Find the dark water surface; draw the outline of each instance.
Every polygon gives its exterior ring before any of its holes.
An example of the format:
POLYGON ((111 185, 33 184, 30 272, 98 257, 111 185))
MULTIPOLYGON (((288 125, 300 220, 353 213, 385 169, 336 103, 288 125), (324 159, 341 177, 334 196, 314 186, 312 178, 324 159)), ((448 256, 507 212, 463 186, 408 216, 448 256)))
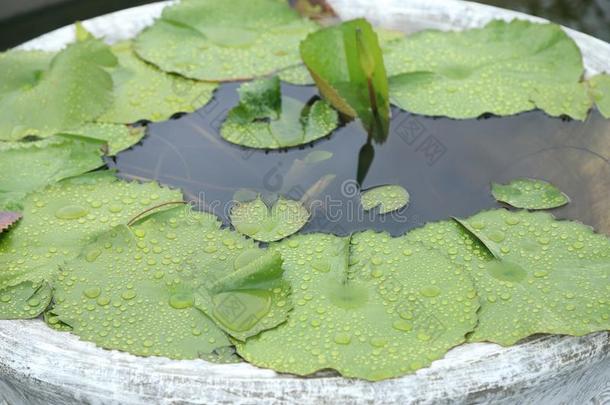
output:
MULTIPOLYGON (((573 202, 552 212, 559 217, 579 220, 610 235, 610 122, 593 111, 585 122, 561 120, 536 111, 509 117, 494 117, 471 120, 421 117, 394 108, 389 139, 384 143, 374 145, 374 158, 362 185, 362 189, 385 184, 400 184, 412 194, 409 206, 393 214, 379 215, 362 211, 356 186, 359 153, 367 138, 358 121, 348 123, 326 138, 307 146, 279 151, 264 151, 245 148, 223 141, 218 132, 227 111, 237 103, 236 84, 225 84, 218 90, 214 99, 199 111, 165 122, 148 125, 147 135, 141 144, 118 155, 108 166, 118 169, 124 178, 152 179, 183 190, 187 199, 227 220, 229 206, 237 190, 249 189, 271 198, 278 193, 312 204, 312 219, 303 231, 321 231, 342 234, 364 229, 386 230, 396 235, 431 221, 468 216, 481 210, 499 207, 490 194, 490 181, 506 182, 518 177, 534 177, 552 182, 569 195, 573 202), (333 153, 332 158, 308 165, 303 159, 312 152, 324 150, 333 153)), ((283 85, 284 93, 306 100, 317 94, 315 88, 283 85)))

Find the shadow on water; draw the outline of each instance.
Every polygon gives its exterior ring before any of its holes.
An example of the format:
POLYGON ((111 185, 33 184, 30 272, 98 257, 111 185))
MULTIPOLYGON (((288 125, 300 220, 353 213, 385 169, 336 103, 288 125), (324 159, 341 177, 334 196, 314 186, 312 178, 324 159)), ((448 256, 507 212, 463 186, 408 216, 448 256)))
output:
MULTIPOLYGON (((326 138, 306 146, 278 151, 253 150, 231 144, 220 138, 219 129, 229 109, 237 103, 236 83, 221 86, 210 103, 198 111, 173 120, 148 125, 148 135, 140 145, 122 153, 109 163, 125 178, 150 179, 184 190, 187 199, 218 215, 226 222, 230 204, 239 189, 249 189, 265 195, 282 194, 294 199, 303 199, 311 207, 312 217, 304 231, 319 231, 342 234, 364 229, 384 230, 396 235, 429 222, 456 216, 461 217, 499 206, 489 194, 490 181, 507 182, 519 176, 545 179, 559 186, 573 201, 568 205, 552 212, 560 218, 576 219, 593 226, 599 231, 610 234, 610 123, 594 111, 585 122, 569 121, 549 117, 538 110, 510 117, 469 120, 424 117, 393 109, 389 139, 383 144, 370 144, 362 154, 368 139, 359 122, 349 122, 326 138), (412 194, 409 206, 392 214, 378 215, 374 212, 363 212, 359 204, 357 176, 364 177, 362 189, 384 184, 400 184, 412 194), (332 152, 332 158, 312 163, 306 157, 313 151, 332 152), (364 164, 369 166, 365 178, 362 173, 364 164)), ((305 101, 317 95, 315 88, 283 84, 283 92, 305 101)))

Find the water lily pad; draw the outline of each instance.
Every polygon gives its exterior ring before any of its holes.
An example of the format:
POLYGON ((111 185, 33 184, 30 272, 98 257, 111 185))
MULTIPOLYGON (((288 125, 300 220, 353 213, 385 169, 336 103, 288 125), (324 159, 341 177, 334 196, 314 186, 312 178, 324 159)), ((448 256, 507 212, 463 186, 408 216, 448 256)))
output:
POLYGON ((352 240, 328 234, 297 235, 279 243, 270 245, 270 249, 280 252, 284 261, 285 276, 293 286, 292 298, 295 306, 286 323, 236 345, 239 354, 254 365, 305 376, 322 369, 335 369, 344 376, 375 380, 397 377, 427 366, 434 360, 442 357, 450 348, 463 342, 466 334, 475 327, 478 302, 471 279, 464 269, 453 264, 441 254, 418 244, 409 243, 405 238, 393 238, 388 235, 369 231, 353 235, 352 240))
POLYGON ((251 241, 227 229, 220 229, 221 224, 214 215, 198 213, 179 207, 151 215, 130 226, 120 225, 103 234, 94 242, 85 248, 79 257, 63 266, 58 278, 55 297, 57 303, 51 311, 58 321, 71 327, 71 332, 104 348, 122 350, 138 355, 152 355, 180 359, 208 358, 218 350, 233 345, 225 331, 235 337, 243 339, 284 322, 290 308, 289 285, 282 278, 281 259, 278 254, 267 254, 251 241))
POLYGON ((203 106, 210 100, 217 85, 215 84, 185 79, 176 75, 168 74, 141 60, 134 54, 131 42, 124 42, 113 45, 112 50, 117 57, 119 62, 118 67, 112 70, 112 77, 114 84, 114 102, 106 112, 96 120, 100 122, 121 123, 133 123, 141 120, 156 121, 168 120, 173 114, 180 112, 192 112, 203 106))
POLYGON ((71 129, 63 131, 64 133, 80 135, 84 137, 92 138, 104 141, 108 144, 106 155, 113 156, 120 152, 129 148, 138 143, 145 135, 146 127, 132 127, 120 124, 96 123, 87 123, 75 129, 71 129))
POLYGON ((568 196, 563 193, 555 186, 545 181, 536 179, 516 179, 505 185, 496 183, 492 183, 491 187, 493 196, 497 201, 506 203, 514 207, 535 210, 556 208, 565 205, 570 201, 568 196))
POLYGON ((234 1, 212 0, 185 0, 164 10, 161 19, 137 37, 135 44, 135 50, 143 59, 156 65, 165 71, 177 73, 190 78, 208 81, 221 81, 246 79, 269 74, 277 70, 300 63, 298 48, 299 42, 309 33, 317 29, 317 24, 302 18, 284 2, 275 0, 246 0, 234 1))
POLYGON ((112 79, 106 69, 116 65, 116 59, 107 46, 98 40, 90 39, 70 45, 50 59, 48 54, 37 52, 9 51, 0 57, 0 140, 16 140, 28 135, 50 136, 69 128, 77 127, 86 122, 92 121, 103 113, 112 103, 112 79))
POLYGON ((589 80, 590 91, 591 95, 595 102, 597 107, 602 115, 606 118, 610 118, 610 75, 606 74, 601 74, 595 76, 589 80))
POLYGON ((329 104, 319 99, 310 105, 288 96, 281 95, 278 77, 243 84, 240 88, 240 103, 230 111, 221 128, 221 136, 229 142, 249 147, 272 149, 295 146, 311 142, 327 135, 337 127, 338 121, 338 114, 329 104))
POLYGON ((253 201, 243 202, 238 202, 232 207, 230 215, 231 222, 237 231, 254 239, 259 241, 266 242, 277 241, 295 233, 305 225, 309 218, 309 213, 300 202, 281 197, 270 207, 259 197, 253 201))
POLYGON ((368 22, 363 19, 357 19, 334 26, 322 29, 308 36, 301 44, 301 55, 321 93, 333 106, 347 116, 360 119, 367 130, 376 139, 383 141, 387 135, 390 114, 387 78, 382 55, 377 36, 368 22))
POLYGON ((316 83, 311 76, 306 66, 301 64, 283 70, 278 73, 279 78, 283 81, 294 84, 299 85, 312 85, 316 83))
POLYGON ((0 233, 1 233, 7 230, 20 219, 22 218, 22 214, 18 212, 6 211, 0 211, 0 233))
POLYGON ((161 202, 169 200, 181 200, 181 192, 162 188, 154 183, 139 184, 119 181, 112 172, 94 172, 86 175, 69 178, 27 195, 22 204, 23 219, 0 239, 0 313, 0 319, 13 318, 29 318, 38 316, 48 305, 48 300, 39 300, 38 305, 29 306, 30 301, 22 299, 44 289, 45 284, 51 283, 61 264, 79 254, 82 247, 91 242, 98 234, 127 221, 142 211, 161 202))
POLYGON ((364 191, 361 195, 361 203, 364 210, 370 210, 376 207, 379 207, 379 214, 385 214, 402 208, 408 204, 410 199, 410 196, 406 189, 398 185, 383 185, 364 191))
POLYGON ((49 184, 93 170, 103 165, 101 157, 105 143, 94 139, 64 135, 56 136, 33 142, 18 142, 0 143, 0 206, 8 207, 15 206, 28 193, 39 189, 49 184))
POLYGON ((511 22, 493 21, 482 28, 460 32, 446 32, 430 30, 415 34, 401 41, 393 41, 384 48, 384 57, 390 78, 390 94, 394 103, 408 111, 420 114, 458 118, 474 118, 486 113, 509 115, 538 108, 553 116, 567 115, 576 119, 584 119, 591 105, 585 84, 581 81, 584 71, 581 54, 575 42, 557 25, 515 20, 511 22))
POLYGON ((528 336, 540 333, 583 335, 591 332, 610 329, 610 294, 610 242, 607 237, 594 233, 590 228, 575 222, 555 220, 549 213, 524 211, 514 212, 501 209, 481 213, 465 220, 453 223, 446 221, 427 225, 408 234, 411 240, 422 242, 443 252, 457 264, 467 266, 470 270, 481 299, 478 325, 468 341, 489 341, 505 345, 511 345, 528 336))

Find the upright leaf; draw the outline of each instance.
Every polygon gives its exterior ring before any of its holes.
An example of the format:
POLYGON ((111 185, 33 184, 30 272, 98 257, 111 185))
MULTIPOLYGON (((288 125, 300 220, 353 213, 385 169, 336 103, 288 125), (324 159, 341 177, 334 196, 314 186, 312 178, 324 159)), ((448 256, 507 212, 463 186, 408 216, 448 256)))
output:
POLYGON ((595 102, 598 109, 602 115, 606 118, 610 118, 610 75, 606 74, 600 74, 591 78, 588 83, 589 83, 590 93, 592 97, 595 102))
POLYGON ((356 19, 337 26, 322 29, 308 36, 301 44, 301 56, 322 94, 332 105, 344 114, 353 118, 360 118, 367 131, 378 141, 383 141, 387 136, 390 114, 387 78, 382 54, 378 41, 377 35, 365 19, 356 19))

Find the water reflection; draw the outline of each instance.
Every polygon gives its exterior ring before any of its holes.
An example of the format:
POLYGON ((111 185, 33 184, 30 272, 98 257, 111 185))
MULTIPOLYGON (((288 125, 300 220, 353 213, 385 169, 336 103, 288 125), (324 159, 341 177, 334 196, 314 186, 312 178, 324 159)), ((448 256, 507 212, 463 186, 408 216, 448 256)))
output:
MULTIPOLYGON (((220 138, 218 130, 229 109, 237 103, 236 84, 223 85, 214 100, 200 111, 175 120, 150 125, 143 143, 119 155, 110 165, 119 169, 122 177, 152 179, 183 189, 187 197, 226 220, 229 204, 237 193, 246 190, 265 195, 283 194, 306 202, 312 211, 312 219, 304 231, 321 231, 342 234, 364 229, 385 230, 396 235, 430 221, 471 215, 481 210, 499 206, 489 194, 490 181, 507 182, 519 176, 545 179, 557 185, 573 199, 571 203, 552 212, 562 218, 577 219, 610 235, 610 122, 595 112, 584 122, 560 120, 536 111, 509 117, 468 120, 437 119, 413 115, 394 108, 388 140, 383 144, 371 143, 358 121, 348 123, 327 138, 305 147, 266 152, 232 145, 220 138), (365 189, 384 184, 399 184, 409 191, 412 201, 408 207, 390 215, 363 212, 359 203, 358 182, 365 189), (326 151, 314 158, 310 155, 312 151, 326 151)), ((315 88, 282 85, 287 94, 305 101, 316 94, 315 88)))

